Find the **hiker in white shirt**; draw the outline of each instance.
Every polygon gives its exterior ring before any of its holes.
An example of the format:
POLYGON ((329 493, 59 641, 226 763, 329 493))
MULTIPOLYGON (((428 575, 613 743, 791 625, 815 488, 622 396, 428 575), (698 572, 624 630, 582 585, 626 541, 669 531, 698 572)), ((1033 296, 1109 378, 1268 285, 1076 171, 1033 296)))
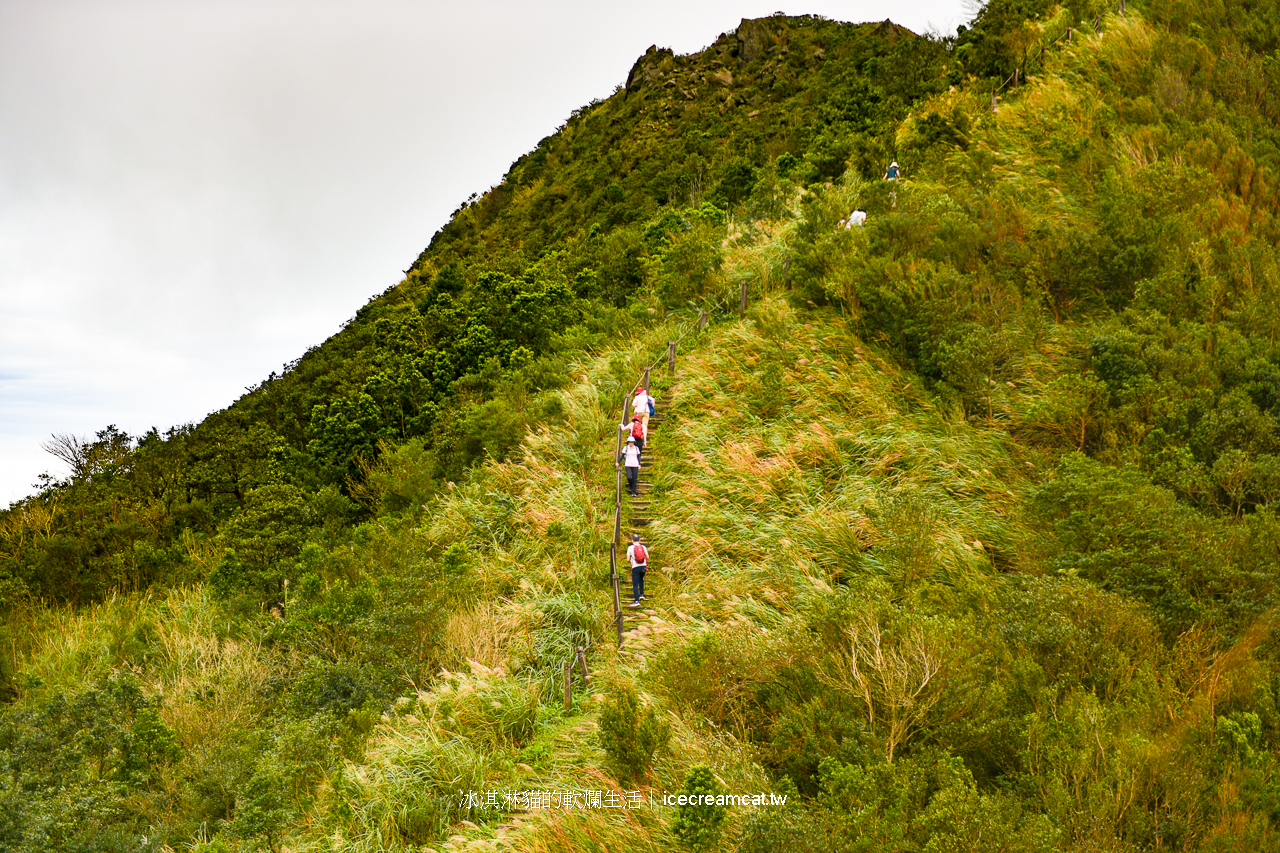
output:
POLYGON ((634 497, 638 496, 638 475, 640 467, 640 451, 633 436, 628 435, 619 460, 624 466, 628 484, 628 491, 630 496, 634 497))
POLYGON ((631 564, 633 595, 633 602, 630 607, 640 607, 640 601, 645 600, 644 591, 644 581, 647 570, 648 556, 647 549, 640 541, 639 533, 633 533, 632 542, 627 549, 626 555, 631 564))
POLYGON ((644 439, 647 440, 648 436, 648 427, 652 397, 646 393, 646 389, 640 387, 637 390, 632 402, 633 414, 641 418, 644 439))

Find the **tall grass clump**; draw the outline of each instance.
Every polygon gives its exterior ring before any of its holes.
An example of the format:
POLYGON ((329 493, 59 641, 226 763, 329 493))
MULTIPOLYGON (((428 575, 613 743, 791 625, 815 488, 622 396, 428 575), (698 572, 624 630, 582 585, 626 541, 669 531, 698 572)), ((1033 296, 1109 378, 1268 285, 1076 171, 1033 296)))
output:
POLYGON ((644 777, 652 764, 655 754, 666 749, 670 736, 670 726, 660 719, 651 704, 641 705, 638 695, 632 686, 623 684, 617 686, 607 695, 599 717, 599 739, 607 757, 608 765, 619 781, 625 784, 644 777))

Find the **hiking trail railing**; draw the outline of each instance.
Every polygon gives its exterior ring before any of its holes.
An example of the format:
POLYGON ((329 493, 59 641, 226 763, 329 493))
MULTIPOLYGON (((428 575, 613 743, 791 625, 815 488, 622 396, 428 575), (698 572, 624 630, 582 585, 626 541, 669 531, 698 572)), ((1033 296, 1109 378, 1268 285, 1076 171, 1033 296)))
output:
MULTIPOLYGON (((623 386, 614 455, 615 487, 613 518, 613 527, 610 550, 610 570, 613 610, 613 627, 616 632, 617 648, 622 648, 624 640, 624 628, 618 564, 622 540, 623 488, 625 473, 620 459, 627 429, 627 416, 630 408, 633 390, 641 386, 649 392, 653 370, 666 360, 668 377, 674 376, 678 346, 691 334, 702 331, 708 325, 711 310, 724 307, 717 301, 708 308, 701 309, 698 316, 678 338, 668 342, 665 353, 643 369, 636 381, 623 386)), ((745 281, 742 286, 739 316, 745 316, 747 300, 747 285, 745 281)))
MULTIPOLYGON (((610 550, 610 567, 613 617, 611 626, 594 637, 587 639, 585 645, 576 646, 574 652, 562 662, 563 702, 565 711, 572 711, 572 686, 574 669, 579 670, 584 686, 590 686, 590 677, 586 653, 609 633, 616 633, 617 648, 621 649, 624 642, 624 626, 618 567, 618 558, 621 545, 624 471, 620 461, 622 443, 625 439, 626 421, 633 389, 640 386, 649 391, 653 370, 666 360, 669 377, 674 376, 679 345, 691 334, 703 331, 709 323, 713 310, 727 311, 728 307, 715 300, 709 307, 703 308, 681 335, 668 343, 664 354, 645 367, 635 382, 623 386, 616 447, 614 453, 615 487, 612 536, 610 550)), ((739 318, 744 318, 748 304, 748 283, 744 281, 741 287, 740 303, 737 311, 739 318)))

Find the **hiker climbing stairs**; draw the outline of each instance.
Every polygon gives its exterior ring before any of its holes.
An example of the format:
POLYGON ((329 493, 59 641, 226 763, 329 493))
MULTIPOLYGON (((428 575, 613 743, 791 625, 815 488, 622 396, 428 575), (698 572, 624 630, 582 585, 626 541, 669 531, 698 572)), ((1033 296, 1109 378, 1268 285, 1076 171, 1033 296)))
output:
MULTIPOLYGON (((629 561, 619 568, 619 578, 622 607, 624 653, 641 655, 647 639, 653 633, 652 622, 660 619, 655 602, 670 599, 670 589, 661 570, 654 567, 652 559, 646 575, 644 600, 636 607, 629 561)), ((662 414, 650 415, 646 442, 642 455, 636 497, 627 496, 626 526, 629 540, 631 534, 636 534, 647 551, 652 549, 648 529, 652 521, 652 507, 651 494, 657 469, 658 451, 662 444, 659 434, 665 418, 662 414)), ((660 410, 670 397, 669 389, 663 400, 654 399, 660 410)))
POLYGON ((610 565, 614 628, 619 651, 641 657, 655 626, 663 624, 654 602, 670 605, 673 591, 666 572, 661 570, 662 555, 653 553, 650 541, 650 530, 653 519, 652 493, 659 468, 660 448, 665 448, 663 429, 674 388, 677 346, 689 335, 707 326, 708 314, 704 309, 694 323, 677 339, 668 343, 665 357, 644 368, 639 383, 625 389, 622 399, 621 423, 617 434, 615 499, 610 565), (649 553, 641 601, 634 593, 631 565, 626 549, 636 541, 649 553), (666 375, 661 400, 652 390, 651 380, 654 369, 666 360, 666 375), (638 460, 632 445, 633 437, 645 439, 638 460), (648 415, 643 436, 638 422, 644 413, 648 415), (624 491, 624 468, 628 488, 624 491), (626 648, 628 641, 635 646, 631 649, 626 648))

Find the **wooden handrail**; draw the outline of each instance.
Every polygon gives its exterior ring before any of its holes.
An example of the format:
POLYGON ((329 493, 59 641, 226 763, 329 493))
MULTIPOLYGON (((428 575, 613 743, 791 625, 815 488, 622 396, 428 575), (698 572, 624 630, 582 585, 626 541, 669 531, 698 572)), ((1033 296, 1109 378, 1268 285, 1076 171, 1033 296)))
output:
MULTIPOLYGON (((625 387, 622 394, 622 409, 619 421, 614 458, 615 466, 615 496, 612 540, 610 546, 610 572, 613 602, 614 623, 618 648, 622 648, 624 641, 624 625, 620 589, 620 579, 618 564, 622 544, 621 537, 622 528, 623 484, 624 475, 621 456, 627 430, 629 408, 631 401, 631 390, 637 386, 625 387)), ((702 308, 697 319, 674 341, 669 341, 664 355, 643 368, 638 385, 649 391, 652 371, 665 357, 670 375, 674 375, 677 346, 691 333, 704 331, 708 323, 709 311, 702 308)), ((741 311, 745 313, 747 295, 744 283, 742 296, 741 311)), ((586 674, 585 658, 579 654, 585 680, 586 674)), ((568 675, 566 675, 566 709, 568 706, 568 675)), ((717 299, 712 307, 721 307, 717 299)))

